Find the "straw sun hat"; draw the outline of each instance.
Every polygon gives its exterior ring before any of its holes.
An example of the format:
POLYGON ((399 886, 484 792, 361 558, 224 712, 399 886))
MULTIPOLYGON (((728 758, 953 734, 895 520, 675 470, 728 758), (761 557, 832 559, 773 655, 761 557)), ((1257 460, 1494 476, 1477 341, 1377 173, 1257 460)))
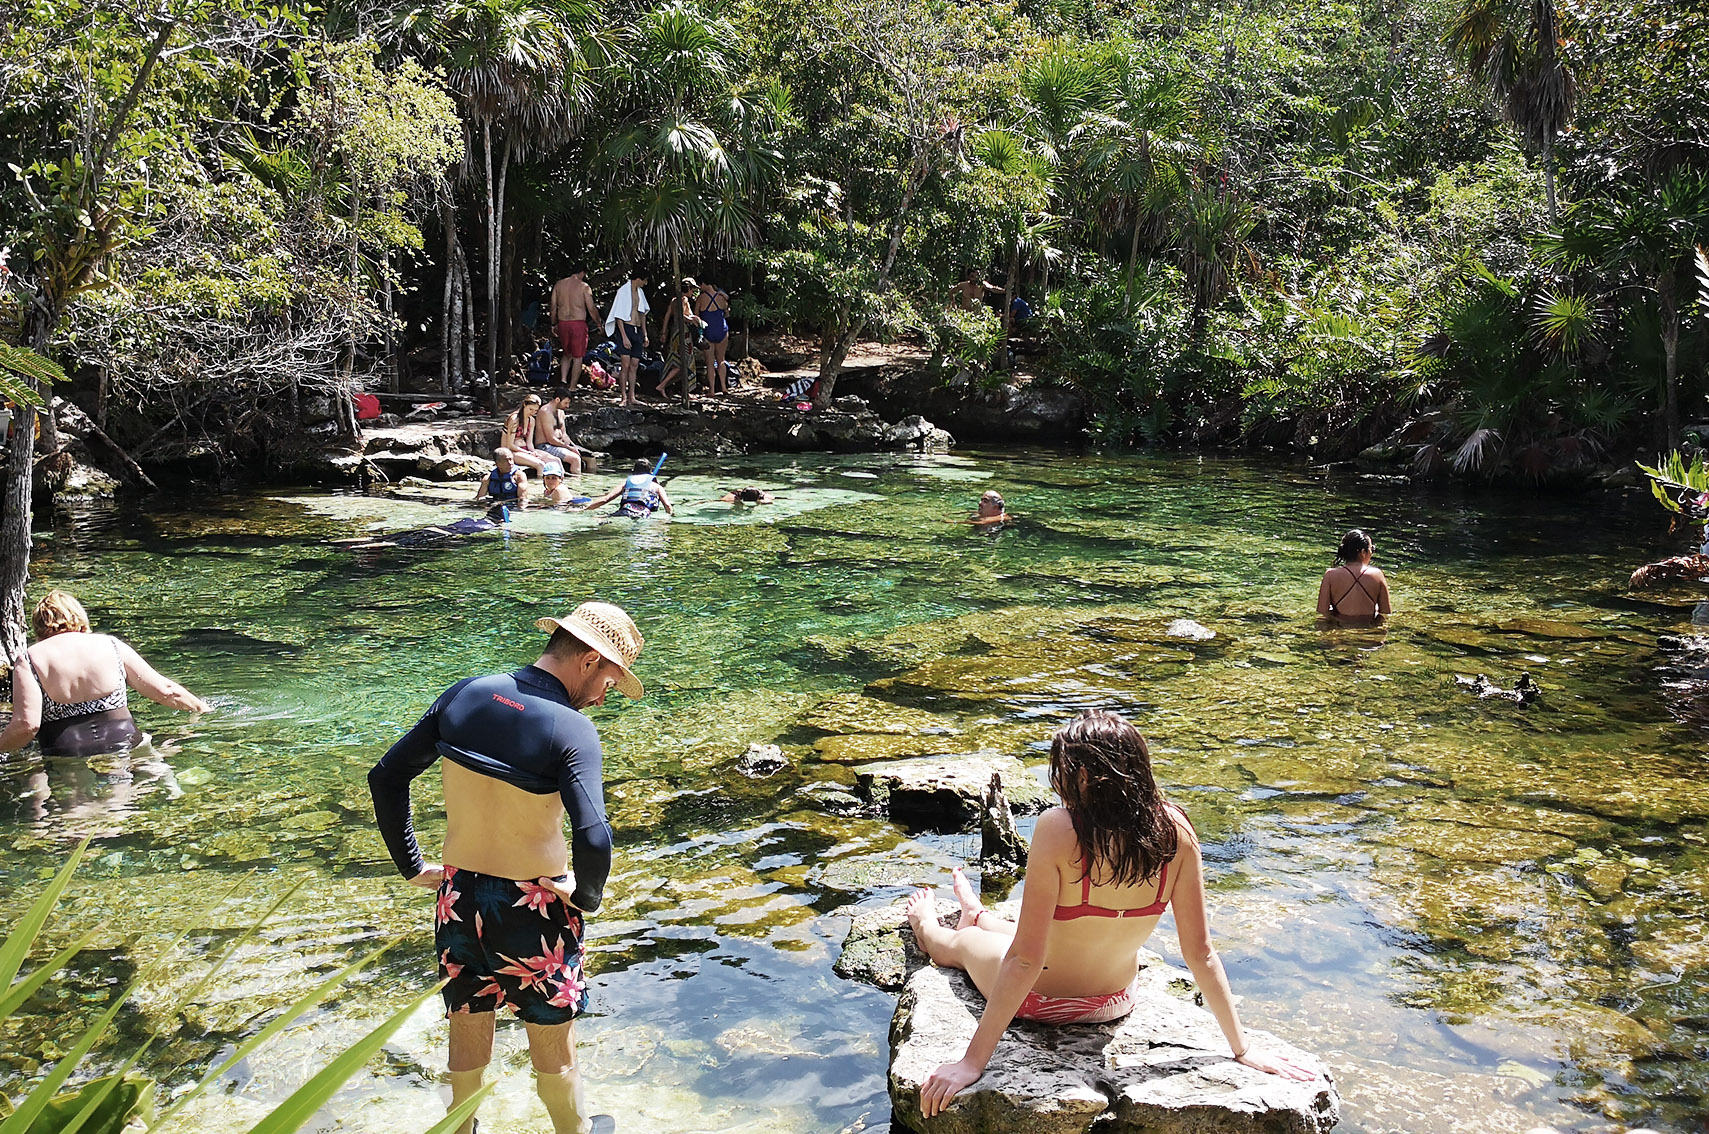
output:
POLYGON ((584 602, 563 618, 548 617, 537 620, 536 625, 541 631, 552 632, 561 630, 572 635, 620 669, 620 676, 615 683, 616 689, 630 699, 641 699, 645 690, 630 668, 637 659, 643 644, 643 638, 633 620, 620 608, 612 604, 597 602, 584 602))

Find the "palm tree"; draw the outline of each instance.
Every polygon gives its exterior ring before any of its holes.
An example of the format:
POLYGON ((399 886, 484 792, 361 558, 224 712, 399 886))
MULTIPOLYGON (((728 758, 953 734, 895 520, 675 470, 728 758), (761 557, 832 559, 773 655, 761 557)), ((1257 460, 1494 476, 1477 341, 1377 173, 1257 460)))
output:
POLYGON ((1574 74, 1560 50, 1562 35, 1554 0, 1465 0, 1443 41, 1492 92, 1525 140, 1539 151, 1544 174, 1549 222, 1555 224, 1557 212, 1553 151, 1555 139, 1572 119, 1576 92, 1574 74))
POLYGON ((1685 311, 1689 310, 1698 247, 1709 238, 1709 175, 1680 168, 1659 185, 1578 201, 1568 212, 1563 233, 1545 246, 1555 259, 1569 267, 1589 268, 1623 289, 1635 287, 1651 293, 1657 304, 1664 357, 1662 448, 1677 445, 1680 421, 1678 390, 1678 345, 1685 311))
MULTIPOLYGON (((592 97, 594 72, 615 57, 616 45, 603 30, 605 19, 593 0, 451 0, 405 11, 399 19, 399 30, 431 60, 445 67, 451 85, 477 137, 469 136, 465 168, 480 162, 485 197, 487 326, 485 363, 490 374, 498 375, 499 321, 505 319, 507 340, 509 301, 500 297, 507 175, 512 161, 557 148, 576 136, 592 97)), ((448 249, 458 245, 454 232, 448 235, 448 249)))
POLYGON ((1130 230, 1124 314, 1131 308, 1137 259, 1142 237, 1149 231, 1154 240, 1163 233, 1165 222, 1186 187, 1185 165, 1196 152, 1186 133, 1187 103, 1183 84, 1175 75, 1152 75, 1125 52, 1113 60, 1107 76, 1107 99, 1088 115, 1084 132, 1085 162, 1096 205, 1106 231, 1130 230))
MULTIPOLYGON (((607 225, 633 245, 669 248, 672 302, 683 303, 681 262, 684 251, 727 252, 758 237, 758 207, 782 162, 772 139, 791 113, 787 91, 773 79, 746 93, 737 89, 739 36, 727 20, 706 15, 693 4, 677 0, 645 14, 635 29, 632 54, 624 73, 628 92, 622 116, 599 150, 616 186, 608 201, 607 225)), ((678 346, 683 404, 690 404, 690 349, 685 327, 678 346)))

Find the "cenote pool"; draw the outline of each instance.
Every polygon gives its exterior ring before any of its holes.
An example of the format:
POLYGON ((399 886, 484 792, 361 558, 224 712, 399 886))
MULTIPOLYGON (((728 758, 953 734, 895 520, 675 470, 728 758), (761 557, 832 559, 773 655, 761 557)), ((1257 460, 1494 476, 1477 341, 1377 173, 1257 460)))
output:
MULTIPOLYGON (((1623 580, 1644 559, 1681 550, 1660 509, 1640 498, 1430 494, 1292 466, 1174 456, 1093 459, 1013 452, 932 457, 767 457, 716 470, 673 458, 672 496, 690 503, 735 482, 772 486, 785 502, 735 520, 702 506, 672 525, 547 517, 443 546, 347 553, 327 541, 447 518, 443 505, 266 493, 60 514, 43 534, 34 576, 79 593, 97 621, 217 706, 200 722, 143 704, 160 759, 128 770, 11 764, 0 809, 0 916, 15 917, 81 836, 95 843, 43 946, 95 929, 97 949, 3 1029, 0 1089, 12 1094, 74 1038, 71 1025, 182 933, 186 957, 212 957, 293 886, 298 888, 214 984, 186 1004, 192 965, 148 982, 98 1066, 161 1020, 172 1037, 145 1069, 179 1086, 338 965, 383 942, 391 951, 344 992, 198 1103, 184 1129, 242 1131, 337 1049, 406 1001, 431 974, 431 897, 396 878, 372 824, 365 771, 441 689, 461 676, 531 661, 534 617, 597 596, 626 606, 645 632, 646 701, 593 711, 606 741, 609 805, 620 848, 604 911, 591 924, 594 1013, 579 1029, 591 1100, 631 1131, 882 1132, 891 1121, 884 1083, 892 996, 832 974, 850 906, 884 905, 977 852, 977 836, 914 836, 884 820, 835 813, 863 760, 995 748, 1041 765, 1050 731, 1082 706, 1117 706, 1150 736, 1162 783, 1198 822, 1213 882, 1212 925, 1247 1021, 1320 1053, 1337 1071, 1347 1132, 1602 1130, 1625 1124, 1694 1132, 1709 1112, 1709 803, 1702 735, 1656 676, 1656 634, 1691 627, 1692 593, 1628 595, 1623 580), (1317 577, 1342 529, 1369 527, 1401 613, 1387 630, 1320 631, 1311 616, 1317 577), (1483 671, 1505 686, 1526 669, 1544 686, 1539 706, 1474 700, 1454 680, 1483 671), (995 534, 945 524, 995 486, 1023 520, 995 534), (781 742, 794 766, 765 781, 735 775, 732 762, 750 742, 781 742), (1166 638, 1162 627, 1184 616, 1216 631, 1206 643, 1166 638)), ((440 1115, 444 1024, 422 1011, 319 1120, 318 1130, 420 1131, 440 1115)), ((543 1132, 519 1031, 501 1030, 499 1062, 510 1069, 482 1120, 489 1129, 543 1132)), ((438 776, 415 788, 424 845, 436 847, 438 776)), ((1177 956, 1168 918, 1153 943, 1177 956)))

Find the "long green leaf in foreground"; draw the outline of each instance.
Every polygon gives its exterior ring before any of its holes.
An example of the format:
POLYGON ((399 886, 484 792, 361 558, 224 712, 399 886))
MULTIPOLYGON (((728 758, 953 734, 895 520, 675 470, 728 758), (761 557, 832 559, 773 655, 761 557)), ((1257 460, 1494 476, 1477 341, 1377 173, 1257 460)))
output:
POLYGON ((0 997, 0 1020, 5 1020, 25 1002, 55 973, 81 951, 96 934, 97 930, 90 930, 59 953, 42 964, 23 980, 11 985, 0 997))
POLYGON ((449 1134, 459 1128, 463 1122, 472 1116, 480 1104, 496 1086, 496 1080, 485 1084, 461 1104, 449 1111, 445 1117, 428 1130, 424 1134, 449 1134))
POLYGON ((340 969, 288 1007, 260 1031, 240 1044, 226 1060, 210 1071, 189 1090, 176 1099, 148 1128, 152 1131, 163 1126, 225 1073, 292 1024, 304 1013, 317 1005, 346 982, 349 977, 381 956, 391 947, 388 943, 340 969))
POLYGON ((57 1061, 53 1069, 35 1088, 10 1116, 0 1123, 0 1134, 20 1134, 29 1130, 36 1118, 49 1104, 81 1061, 91 1049, 141 983, 140 977, 124 990, 83 1034, 74 1046, 57 1061))
POLYGON ((413 1012, 439 992, 445 982, 441 980, 338 1056, 251 1129, 249 1134, 293 1134, 327 1102, 359 1068, 372 1058, 413 1012))
POLYGON ((9 987, 16 976, 37 935, 69 882, 71 876, 87 849, 90 840, 86 837, 74 850, 65 865, 43 893, 14 927, 0 947, 0 988, 9 987))

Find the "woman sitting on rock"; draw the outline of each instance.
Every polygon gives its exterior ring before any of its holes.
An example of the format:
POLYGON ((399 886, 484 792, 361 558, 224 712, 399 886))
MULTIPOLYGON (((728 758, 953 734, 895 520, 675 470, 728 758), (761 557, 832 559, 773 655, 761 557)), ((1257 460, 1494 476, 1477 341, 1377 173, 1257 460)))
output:
POLYGON ((540 416, 542 402, 538 394, 530 392, 505 420, 500 446, 510 450, 512 462, 531 468, 538 474, 543 471, 548 455, 538 451, 536 432, 542 423, 540 416))
POLYGON ((1016 1018, 1058 1024, 1106 1022, 1123 1017, 1135 1006, 1130 990, 1138 974, 1138 955, 1165 909, 1173 903, 1181 951, 1236 1060, 1256 1069, 1303 1081, 1314 1079, 1313 1073, 1285 1059, 1253 1049, 1243 1033, 1224 971, 1209 938, 1200 848, 1194 829, 1182 809, 1165 801, 1153 777, 1146 741, 1130 723, 1116 713, 1094 710, 1080 714, 1054 736, 1051 753, 1051 783, 1065 804, 1041 814, 1033 836, 1018 924, 986 911, 958 868, 952 876, 961 911, 958 929, 948 929, 937 920, 932 892, 922 889, 912 896, 906 912, 916 939, 936 964, 965 970, 988 1002, 962 1060, 937 1067, 921 1087, 921 1109, 928 1118, 946 1109, 955 1094, 980 1079, 1007 1025, 1016 1018))

